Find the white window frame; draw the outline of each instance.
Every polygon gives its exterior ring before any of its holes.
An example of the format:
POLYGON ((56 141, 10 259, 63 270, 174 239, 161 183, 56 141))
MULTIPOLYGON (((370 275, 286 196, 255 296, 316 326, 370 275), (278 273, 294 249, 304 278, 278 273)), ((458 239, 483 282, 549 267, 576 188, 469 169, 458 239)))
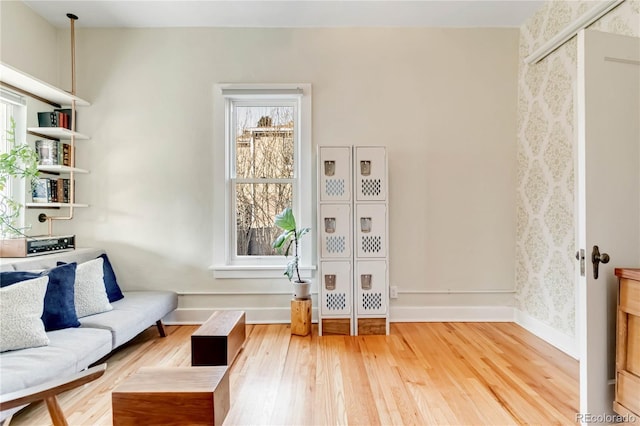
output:
MULTIPOLYGON (((26 144, 26 139, 27 101, 25 96, 13 92, 4 88, 0 88, 0 98, 2 102, 10 105, 12 110, 10 113, 13 117, 16 123, 15 134, 16 144, 26 144)), ((26 209, 24 205, 26 197, 26 189, 27 187, 25 179, 19 178, 10 178, 5 189, 6 194, 21 204, 23 204, 16 222, 18 228, 25 228, 25 223, 26 209)), ((1 152, 6 152, 8 146, 6 129, 8 131, 9 122, 7 118, 7 122, 2 124, 0 130, 2 134, 0 141, 3 145, 1 152)))
MULTIPOLYGON (((214 90, 214 210, 213 270, 215 278, 282 278, 287 260, 282 256, 236 256, 235 218, 234 179, 235 158, 234 145, 230 143, 232 136, 231 109, 234 102, 240 104, 246 101, 282 101, 295 103, 297 116, 294 132, 295 139, 293 188, 294 200, 293 210, 299 227, 315 227, 315 207, 313 202, 315 191, 312 166, 311 125, 311 84, 218 84, 214 90)), ((315 257, 315 235, 312 230, 309 237, 301 239, 300 262, 301 275, 310 279, 315 266, 312 261, 315 257)))

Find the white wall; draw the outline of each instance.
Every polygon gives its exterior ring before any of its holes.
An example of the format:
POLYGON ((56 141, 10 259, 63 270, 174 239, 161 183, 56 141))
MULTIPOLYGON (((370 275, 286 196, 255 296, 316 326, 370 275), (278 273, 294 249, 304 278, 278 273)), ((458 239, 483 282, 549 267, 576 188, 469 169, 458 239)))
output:
POLYGON ((59 59, 57 45, 58 32, 55 28, 20 1, 0 1, 0 57, 1 61, 54 85, 59 85, 59 59))
MULTIPOLYGON (((250 320, 288 319, 289 301, 287 280, 215 280, 208 268, 212 263, 212 190, 213 85, 223 82, 307 82, 313 85, 313 145, 367 144, 388 146, 390 185, 390 282, 400 288, 400 298, 392 302, 392 317, 409 313, 412 318, 427 316, 430 306, 503 306, 511 304, 514 272, 518 31, 513 29, 79 29, 78 34, 78 94, 92 102, 91 108, 79 110, 79 130, 93 137, 78 147, 77 164, 90 169, 91 175, 78 177, 78 200, 92 205, 89 209, 80 210, 72 223, 56 224, 55 233, 75 232, 81 245, 106 247, 125 287, 165 288, 183 292, 278 293, 267 295, 202 295, 181 297, 181 308, 209 310, 218 307, 247 309, 250 320)), ((69 42, 65 30, 58 33, 61 53, 69 42)), ((60 75, 68 74, 68 64, 63 60, 60 75)))

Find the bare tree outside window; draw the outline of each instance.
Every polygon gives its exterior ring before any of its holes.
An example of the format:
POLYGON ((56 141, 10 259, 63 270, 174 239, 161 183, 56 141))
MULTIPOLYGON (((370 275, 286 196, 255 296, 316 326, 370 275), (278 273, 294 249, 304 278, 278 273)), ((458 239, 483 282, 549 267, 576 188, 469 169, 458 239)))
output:
POLYGON ((236 256, 266 256, 279 255, 271 248, 271 243, 280 232, 273 224, 275 215, 293 204, 294 165, 294 128, 295 107, 291 106, 236 106, 234 110, 236 119, 235 150, 235 179, 234 183, 236 210, 236 256))

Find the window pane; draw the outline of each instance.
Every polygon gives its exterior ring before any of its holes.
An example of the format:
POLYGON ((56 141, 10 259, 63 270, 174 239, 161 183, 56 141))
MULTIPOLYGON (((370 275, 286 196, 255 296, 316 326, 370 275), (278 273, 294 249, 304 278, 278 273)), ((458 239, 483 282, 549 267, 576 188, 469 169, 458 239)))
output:
POLYGON ((236 177, 241 178, 292 178, 294 166, 294 140, 293 136, 294 124, 294 106, 271 106, 267 107, 247 106, 237 106, 234 110, 236 117, 236 177))
MULTIPOLYGON (((0 130, 1 134, 0 143, 0 155, 9 152, 9 142, 10 118, 13 114, 13 110, 12 105, 2 101, 0 104, 0 130)), ((11 191, 10 187, 11 179, 6 179, 1 196, 3 203, 2 207, 5 208, 4 201, 6 197, 10 197, 11 191)))
POLYGON ((236 198, 237 248, 236 255, 241 256, 260 256, 279 255, 270 247, 273 241, 282 231, 274 225, 274 219, 276 214, 280 213, 283 209, 292 205, 292 198, 293 188, 291 184, 236 184, 236 198))

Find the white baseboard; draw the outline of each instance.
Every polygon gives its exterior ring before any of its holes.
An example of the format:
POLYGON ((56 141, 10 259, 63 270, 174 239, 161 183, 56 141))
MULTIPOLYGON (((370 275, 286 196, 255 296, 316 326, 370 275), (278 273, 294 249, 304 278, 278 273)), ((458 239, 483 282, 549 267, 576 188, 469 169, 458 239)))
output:
MULTIPOLYGON (((291 317, 291 312, 290 308, 239 308, 235 309, 231 308, 227 310, 241 310, 245 311, 246 317, 245 319, 247 324, 263 324, 290 323, 291 317)), ((180 308, 167 315, 163 320, 164 324, 169 325, 198 325, 203 323, 218 309, 180 309, 180 308)), ((317 309, 312 308, 312 322, 317 322, 317 309)))
POLYGON ((390 312, 390 322, 514 322, 514 311, 512 307, 502 306, 426 306, 424 307, 391 307, 390 312))
POLYGON ((523 328, 557 348, 578 361, 579 358, 579 351, 577 339, 575 336, 570 336, 555 329, 535 318, 515 308, 515 322, 523 328))

